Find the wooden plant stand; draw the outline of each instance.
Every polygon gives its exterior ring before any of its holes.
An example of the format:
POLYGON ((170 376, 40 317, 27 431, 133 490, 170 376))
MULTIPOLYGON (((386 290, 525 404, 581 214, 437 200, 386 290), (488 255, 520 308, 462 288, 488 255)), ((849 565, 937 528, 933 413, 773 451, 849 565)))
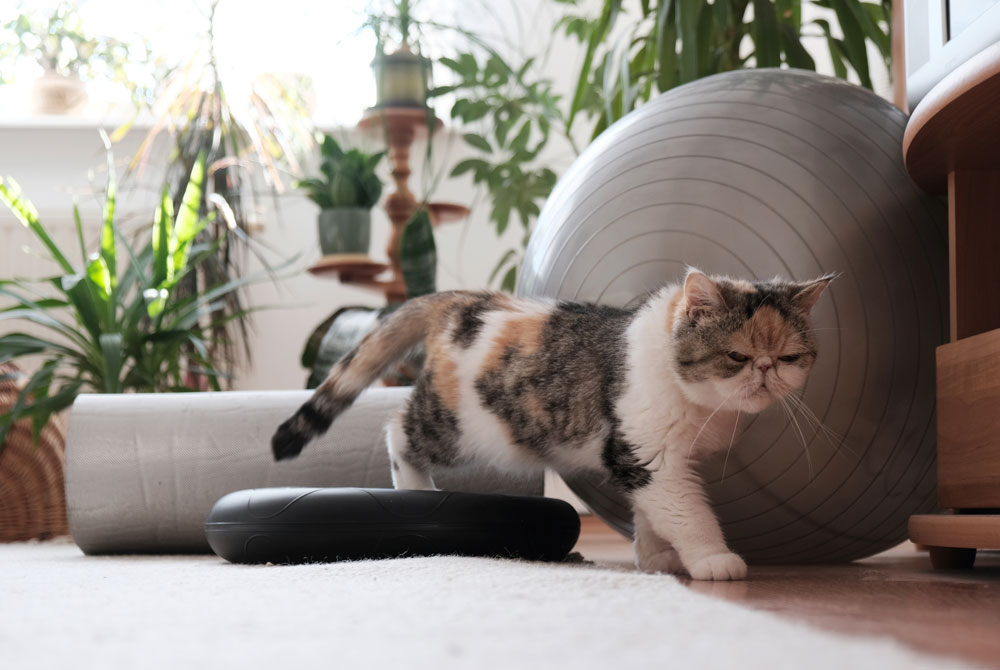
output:
MULTIPOLYGON (((407 298, 400 262, 400 249, 403 230, 417 208, 418 202, 408 187, 410 147, 420 132, 435 132, 443 126, 442 121, 426 110, 412 107, 382 107, 367 109, 358 127, 371 133, 383 133, 388 144, 395 189, 386 199, 385 205, 392 227, 387 247, 388 264, 379 263, 363 255, 351 254, 326 256, 309 268, 309 272, 318 276, 334 276, 343 283, 383 292, 388 303, 401 302, 407 298), (392 271, 388 279, 377 278, 386 271, 392 271)), ((432 203, 427 205, 434 225, 463 219, 469 214, 468 207, 451 203, 432 203)))
POLYGON ((970 568, 974 563, 977 549, 1000 549, 1000 42, 969 60, 937 85, 915 109, 906 129, 903 148, 906 168, 919 186, 933 193, 947 194, 949 200, 950 342, 937 349, 938 503, 952 514, 911 516, 908 533, 912 541, 929 546, 935 568, 970 568))

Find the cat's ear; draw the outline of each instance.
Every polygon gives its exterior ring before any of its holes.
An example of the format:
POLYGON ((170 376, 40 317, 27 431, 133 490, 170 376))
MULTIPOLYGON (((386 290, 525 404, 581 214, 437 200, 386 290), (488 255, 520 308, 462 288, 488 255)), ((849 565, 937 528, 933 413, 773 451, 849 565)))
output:
POLYGON ((794 295, 792 299, 796 306, 804 312, 810 312, 827 287, 838 275, 835 273, 830 273, 819 278, 805 283, 799 284, 799 289, 794 295))
POLYGON ((697 269, 689 268, 684 285, 685 310, 689 318, 695 318, 718 311, 725 307, 725 303, 717 286, 712 279, 697 269))

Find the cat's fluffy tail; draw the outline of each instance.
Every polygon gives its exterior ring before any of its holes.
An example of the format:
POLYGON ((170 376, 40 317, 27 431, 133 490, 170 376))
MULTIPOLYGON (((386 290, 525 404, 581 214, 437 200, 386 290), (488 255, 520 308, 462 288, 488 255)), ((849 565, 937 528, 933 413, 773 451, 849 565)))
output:
POLYGON ((297 412, 280 426, 272 438, 272 450, 276 461, 296 457, 308 442, 327 431, 336 417, 353 403, 359 394, 379 377, 387 369, 402 358, 425 337, 432 322, 435 304, 440 296, 428 296, 408 301, 372 332, 363 339, 359 345, 335 364, 327 378, 316 390, 311 399, 299 408, 297 412))

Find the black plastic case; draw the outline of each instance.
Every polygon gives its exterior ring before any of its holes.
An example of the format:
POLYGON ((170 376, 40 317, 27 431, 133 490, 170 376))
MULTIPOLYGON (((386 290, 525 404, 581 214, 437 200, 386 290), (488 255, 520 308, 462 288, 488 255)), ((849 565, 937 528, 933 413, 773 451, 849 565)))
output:
POLYGON ((270 488, 244 490, 225 495, 215 504, 204 526, 211 549, 223 559, 238 563, 293 563, 435 555, 495 556, 552 561, 563 560, 575 544, 580 532, 580 519, 571 504, 550 498, 449 492, 350 488, 270 488))

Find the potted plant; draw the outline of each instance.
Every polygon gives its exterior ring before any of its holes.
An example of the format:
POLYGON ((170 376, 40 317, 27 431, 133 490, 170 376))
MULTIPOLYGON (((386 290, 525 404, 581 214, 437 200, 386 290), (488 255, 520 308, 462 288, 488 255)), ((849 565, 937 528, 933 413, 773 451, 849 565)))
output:
POLYGON ((376 83, 376 107, 396 107, 403 106, 423 108, 426 104, 431 61, 412 49, 410 32, 415 23, 411 14, 411 0, 392 0, 393 13, 386 15, 373 15, 368 23, 375 33, 377 41, 376 56, 371 65, 376 83), (388 54, 384 52, 388 41, 398 42, 398 50, 388 54))
MULTIPOLYGON (((142 166, 159 163, 164 166, 171 201, 179 207, 198 157, 203 154, 209 167, 206 188, 201 191, 199 211, 210 211, 209 193, 225 202, 226 231, 220 226, 207 226, 198 236, 197 243, 214 244, 215 252, 182 280, 175 290, 185 297, 194 298, 204 286, 242 278, 252 261, 266 268, 270 264, 254 235, 273 218, 281 214, 270 206, 287 188, 286 177, 301 178, 301 158, 314 148, 314 127, 308 113, 306 82, 302 77, 256 77, 249 87, 229 75, 215 57, 220 50, 217 40, 219 0, 207 0, 202 16, 192 16, 192 29, 199 37, 185 60, 170 67, 164 76, 158 77, 148 109, 155 120, 129 165, 130 176, 141 180, 142 166)), ((253 309, 250 295, 241 287, 213 305, 215 329, 210 346, 213 359, 228 375, 252 365, 252 352, 249 346, 253 309)), ((132 125, 129 121, 116 131, 112 139, 123 137, 132 125)))
MULTIPOLYGON (((379 308, 353 306, 340 308, 315 328, 309 337, 301 355, 301 365, 310 372, 306 388, 315 388, 325 379, 333 365, 353 348, 384 319, 400 307, 401 303, 395 303, 379 308)), ((402 237, 400 251, 402 271, 408 299, 436 292, 437 250, 429 211, 422 203, 407 223, 402 237)), ((382 382, 391 386, 412 384, 422 368, 425 354, 422 345, 411 351, 400 363, 383 375, 382 382)))
POLYGON ((90 391, 108 393, 219 390, 222 371, 213 341, 217 328, 216 307, 238 288, 266 277, 265 273, 202 285, 198 294, 191 297, 177 291, 181 283, 216 253, 218 242, 198 242, 198 233, 207 227, 228 228, 213 215, 201 216, 198 207, 207 169, 204 156, 196 162, 177 214, 165 188, 150 229, 129 240, 115 224, 116 181, 109 151, 108 178, 103 218, 96 244, 89 244, 78 209, 74 208, 81 261, 76 262, 51 238, 34 207, 11 178, 0 179, 0 201, 42 244, 58 267, 53 276, 40 280, 3 279, 0 283, 0 295, 14 304, 0 311, 0 364, 30 356, 40 360, 40 367, 22 386, 12 410, 0 416, 0 450, 6 433, 19 418, 30 419, 37 435, 52 414, 69 407, 79 393, 90 391), (33 329, 12 330, 11 323, 29 324, 33 329))
POLYGON ((375 171, 385 151, 369 154, 355 148, 345 152, 333 137, 327 133, 321 143, 320 176, 297 181, 296 186, 304 191, 321 209, 318 219, 320 246, 324 255, 352 253, 367 254, 370 240, 371 210, 378 202, 382 191, 382 183, 375 171))
POLYGON ((9 21, 0 25, 0 41, 6 46, 0 54, 9 62, 25 56, 32 59, 42 68, 42 73, 33 83, 32 102, 34 111, 43 114, 66 114, 81 108, 87 101, 85 79, 105 78, 130 85, 123 65, 148 61, 149 55, 148 48, 143 44, 144 53, 140 54, 135 46, 107 37, 99 37, 85 33, 72 3, 62 2, 49 13, 21 13, 9 21))

